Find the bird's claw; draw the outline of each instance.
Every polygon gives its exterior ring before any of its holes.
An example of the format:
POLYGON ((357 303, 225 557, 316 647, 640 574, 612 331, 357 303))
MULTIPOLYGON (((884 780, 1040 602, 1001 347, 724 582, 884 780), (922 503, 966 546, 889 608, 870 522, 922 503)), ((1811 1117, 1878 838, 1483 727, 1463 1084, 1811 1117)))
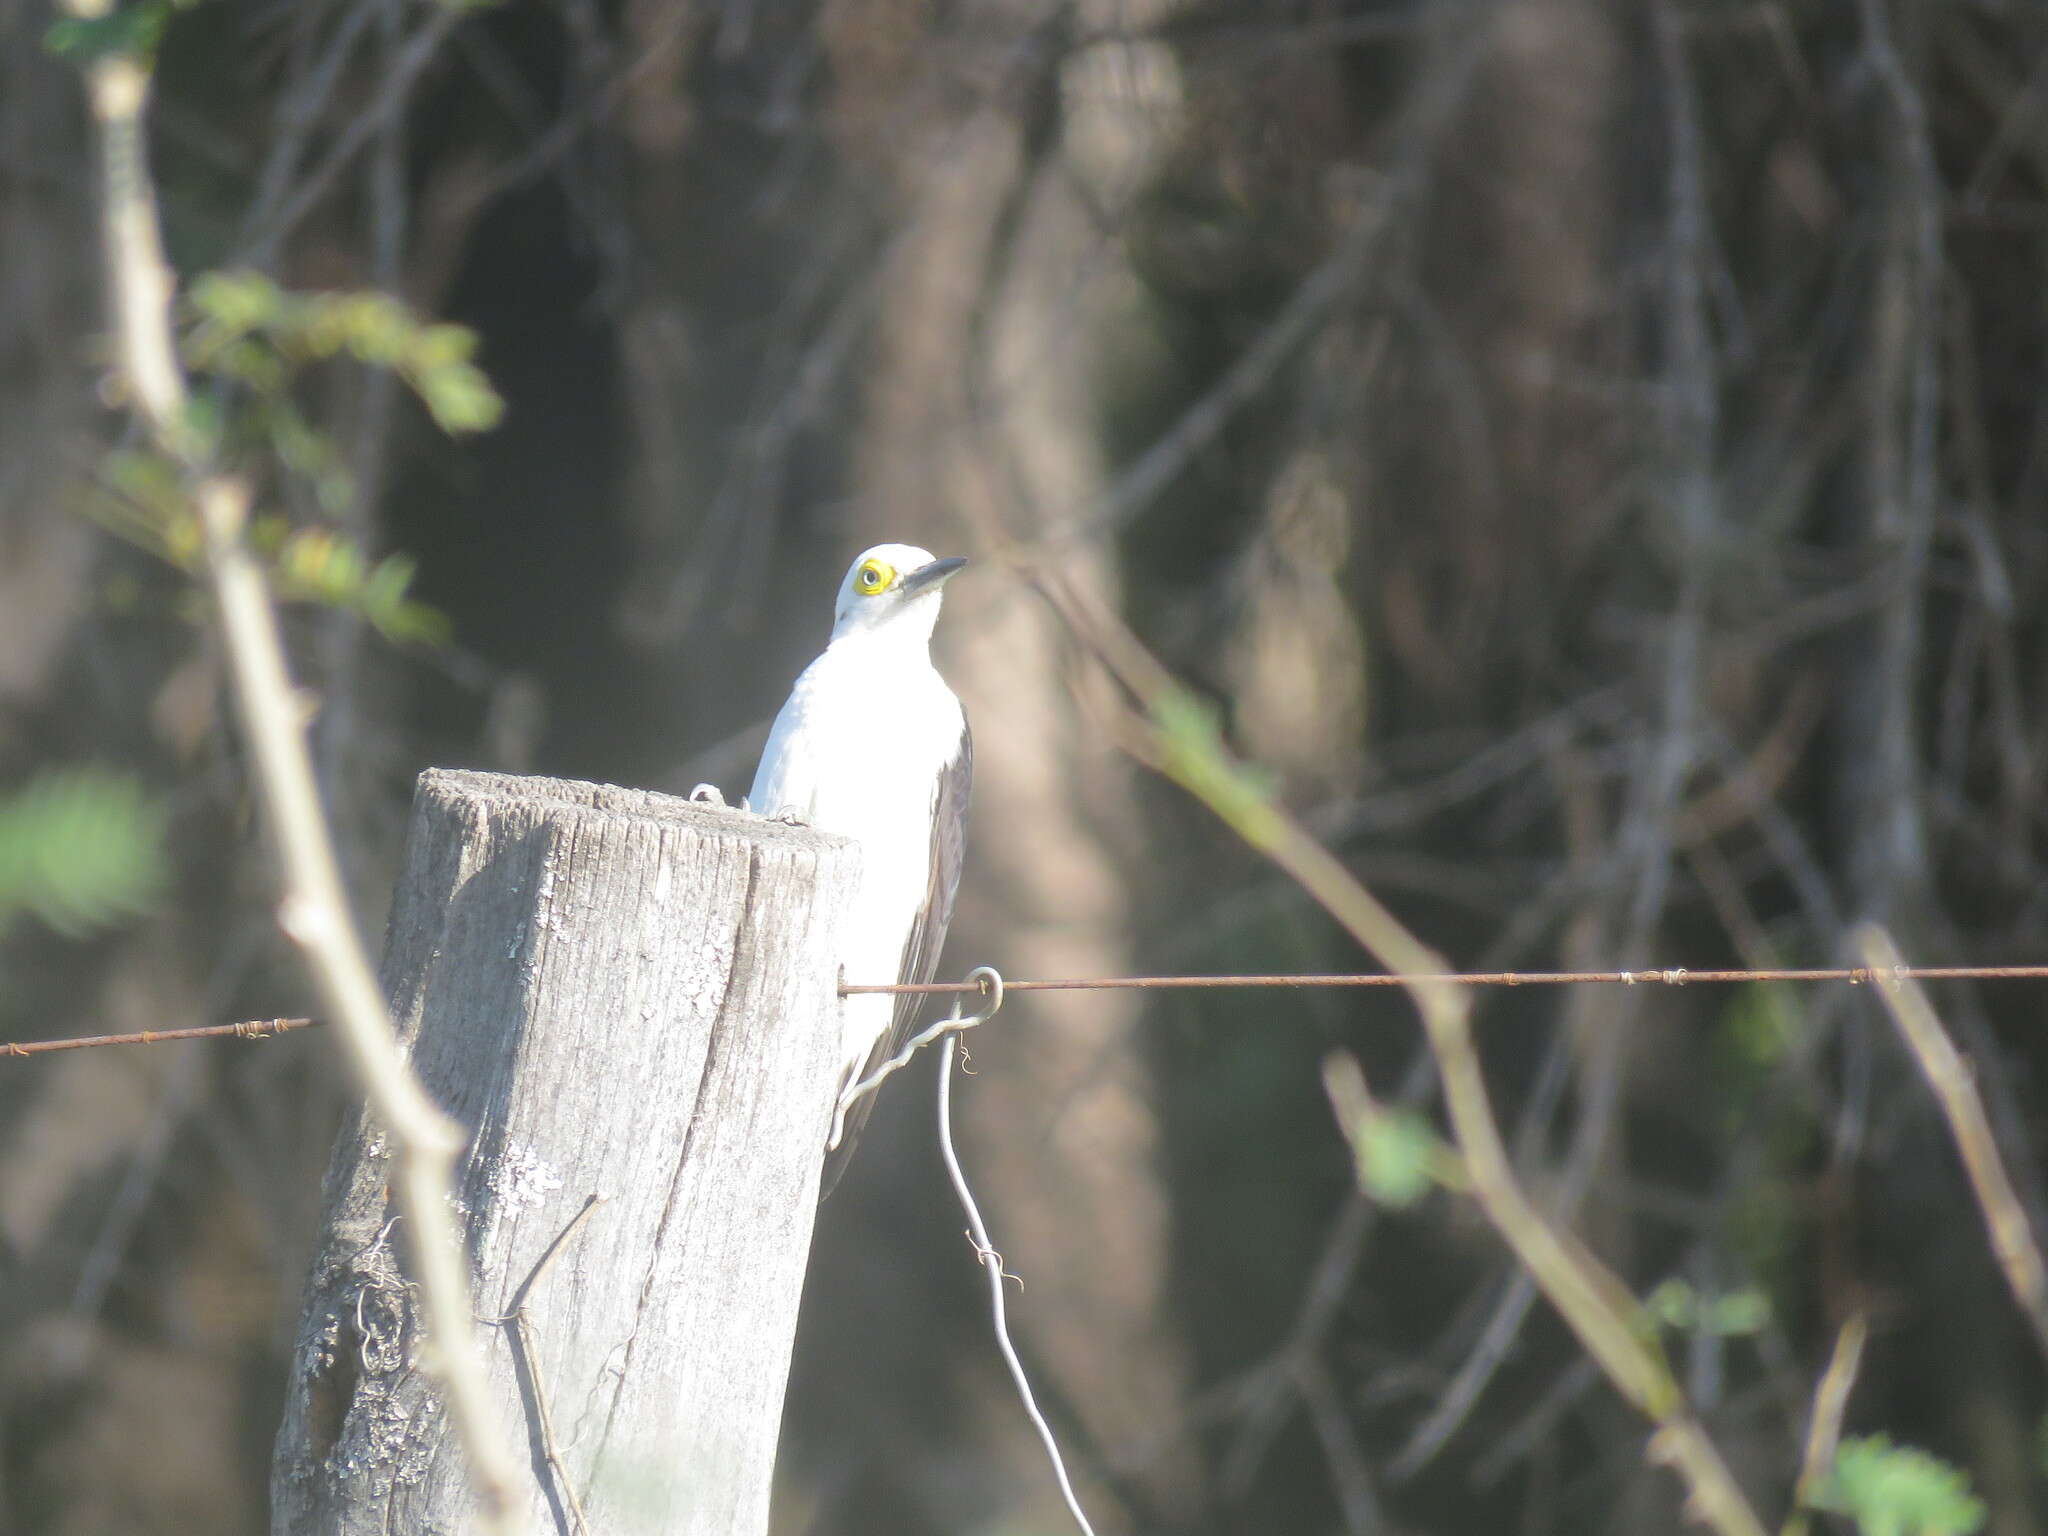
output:
POLYGON ((809 825, 808 818, 801 808, 794 805, 785 805, 769 815, 769 819, 784 825, 801 828, 809 825))

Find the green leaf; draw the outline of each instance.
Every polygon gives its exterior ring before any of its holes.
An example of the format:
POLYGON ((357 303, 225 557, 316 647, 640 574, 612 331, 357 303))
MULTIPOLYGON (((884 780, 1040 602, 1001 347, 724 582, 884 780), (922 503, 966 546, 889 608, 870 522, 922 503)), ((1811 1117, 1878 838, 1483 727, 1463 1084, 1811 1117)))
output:
POLYGON ((10 799, 0 802, 0 928, 19 914, 33 915, 60 933, 77 935, 149 908, 166 883, 163 811, 130 776, 90 767, 47 771, 10 799))
MULTIPOLYGON (((183 337, 182 352, 192 369, 233 379, 261 398, 280 397, 303 365, 341 356, 396 373, 412 388, 442 429, 451 435, 488 429, 500 421, 504 404, 473 360, 477 343, 474 333, 456 324, 427 324, 399 299, 374 290, 297 294, 286 292, 261 273, 211 272, 194 279, 185 304, 191 322, 183 337)), ((316 478, 316 488, 330 509, 346 494, 341 480, 316 478)))
POLYGON ((1642 1303, 1645 1313, 1659 1324, 1675 1331, 1721 1336, 1751 1335, 1761 1330, 1770 1318, 1770 1302, 1761 1290, 1751 1288, 1704 1297, 1684 1280, 1674 1277, 1661 1282, 1642 1303))
POLYGON ((1411 1109, 1396 1109, 1373 1112, 1357 1129, 1357 1160, 1360 1185, 1376 1201, 1393 1209, 1404 1209, 1417 1203, 1430 1190, 1441 1151, 1440 1139, 1426 1117, 1411 1109))
POLYGON ((53 23, 45 32, 45 49, 53 55, 83 65, 111 55, 127 55, 145 62, 152 60, 173 7, 165 0, 148 0, 144 3, 123 7, 95 17, 65 17, 53 23))
POLYGON ((1239 763, 1224 744, 1217 712, 1190 693, 1177 688, 1165 691, 1152 702, 1151 717, 1162 769, 1208 807, 1255 848, 1269 848, 1278 834, 1271 807, 1272 787, 1269 777, 1239 763))
POLYGON ((503 413, 503 403, 481 371, 469 364, 446 364, 414 377, 411 381, 419 397, 442 430, 452 435, 487 430, 498 423, 503 413))
POLYGON ((244 335, 273 325, 285 311, 285 294, 271 278, 251 270, 206 272, 193 279, 187 293, 187 302, 208 326, 225 335, 244 335))
POLYGON ((1862 1536, 1969 1536, 1983 1525, 1986 1507, 1970 1492, 1967 1475, 1928 1453, 1911 1447, 1894 1447, 1885 1435, 1843 1441, 1838 1449, 1831 1474, 1814 1502, 1814 1508, 1851 1517, 1862 1536))
POLYGON ((470 362, 473 357, 477 343, 476 334, 465 327, 448 323, 439 323, 424 327, 419 333, 412 348, 411 365, 422 372, 470 362))
POLYGON ((1698 1299, 1692 1287, 1682 1279, 1672 1278, 1660 1283, 1643 1302, 1644 1311, 1659 1324, 1680 1332, 1694 1327, 1698 1314, 1698 1299))
POLYGON ((1760 1333, 1768 1323, 1772 1312, 1769 1298, 1762 1290, 1752 1287, 1715 1296, 1702 1308, 1700 1322, 1701 1331, 1718 1336, 1748 1336, 1760 1333))

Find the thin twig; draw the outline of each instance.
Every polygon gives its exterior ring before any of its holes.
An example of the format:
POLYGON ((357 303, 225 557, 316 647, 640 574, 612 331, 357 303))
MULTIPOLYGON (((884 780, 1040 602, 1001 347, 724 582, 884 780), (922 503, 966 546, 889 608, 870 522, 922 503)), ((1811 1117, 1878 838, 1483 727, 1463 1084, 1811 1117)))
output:
POLYGON ((533 1291, 574 1234, 606 1196, 593 1192, 547 1247, 514 1294, 512 1309, 493 1321, 499 1325, 511 1327, 519 1365, 526 1376, 541 1456, 570 1514, 574 1536, 588 1536, 589 1528, 586 1516, 560 1453, 548 1404, 537 1339, 528 1304, 533 1291))
POLYGON ((1970 1067, 1954 1046, 1922 990, 1907 978, 1894 945, 1882 927, 1864 924, 1856 933, 1857 949, 1880 975, 1880 989, 1892 1015, 1939 1103, 1962 1158, 2004 1276, 2044 1355, 2048 1357, 2048 1269, 2005 1166, 1970 1067))
MULTIPOLYGON (((365 108, 346 117, 323 159, 294 186, 280 178, 268 196, 252 212, 242 243, 247 258, 259 266, 268 266, 286 237, 329 190, 337 176, 370 140, 403 115, 420 74, 432 63, 450 32, 471 14, 470 6, 436 6, 427 18, 393 55, 383 72, 378 92, 365 108)), ((353 36, 350 23, 344 22, 344 34, 353 36)))
POLYGON ((1385 1518, 1372 1485, 1369 1466, 1352 1427, 1346 1403, 1322 1358, 1304 1356, 1295 1362, 1294 1376, 1311 1425, 1323 1450, 1348 1536, 1367 1536, 1386 1529, 1385 1518))
POLYGON ((988 1278, 993 1326, 998 1348, 1009 1370, 1025 1411, 1048 1453, 1066 1507, 1084 1536, 1095 1535, 1074 1491, 1054 1435, 1037 1404, 1027 1375, 1008 1332, 1003 1282, 1005 1273, 1002 1256, 993 1246, 955 1151, 951 1126, 951 1084, 959 1043, 956 1031, 946 1036, 939 1069, 937 1122, 941 1153, 951 1182, 968 1220, 970 1240, 988 1278))
MULTIPOLYGON (((1631 1292, 1568 1232, 1551 1226, 1522 1191, 1500 1139, 1470 1030, 1468 993, 1442 982, 1418 979, 1410 989, 1439 1062, 1447 1110, 1478 1204, 1619 1392, 1660 1427, 1651 1439, 1650 1456, 1675 1466, 1690 1489, 1689 1506, 1723 1536, 1763 1536, 1763 1528, 1706 1431, 1694 1417, 1667 1365, 1639 1325, 1639 1306, 1631 1292)), ((1438 970, 1440 962, 1330 856, 1269 808, 1248 840, 1282 864, 1367 948, 1420 978, 1438 970)))
POLYGON ((1420 1016, 1440 1074, 1447 1113, 1477 1204, 1618 1391, 1657 1426, 1648 1447, 1650 1459, 1675 1467, 1688 1488, 1687 1510, 1723 1536, 1764 1536, 1764 1528, 1704 1427, 1699 1423, 1651 1334, 1641 1326, 1641 1306, 1620 1280, 1567 1231, 1552 1225, 1531 1202, 1514 1173, 1493 1114, 1470 1025, 1471 992, 1452 981, 1442 959, 1405 928, 1330 851, 1310 837, 1214 739, 1185 727, 1170 733, 1167 721, 1184 721, 1190 708, 1186 691, 1117 617, 1057 582, 1057 573, 1041 569, 1024 573, 1127 695, 1131 712, 1111 726, 1126 749, 1183 786, 1247 843, 1291 877, 1405 987, 1420 1016))
POLYGON ((1288 358, 1313 335, 1319 323, 1358 289, 1384 244, 1399 227, 1394 214, 1426 184, 1436 147, 1464 104, 1490 33, 1464 6, 1446 6, 1430 12, 1446 54, 1403 110, 1390 169, 1367 191, 1334 249, 1298 286, 1251 343, 1179 417, 1171 427, 1134 458, 1092 506, 1042 532, 1034 547, 1045 553, 1072 539, 1103 536, 1140 516, 1231 423, 1242 409, 1263 395, 1288 358))
POLYGON ((1378 1209, 1355 1185, 1343 1204, 1312 1273, 1298 1315, 1287 1339, 1246 1384, 1244 1405, 1237 1411, 1241 1423, 1222 1465, 1222 1482, 1226 1496, 1235 1497, 1247 1492, 1302 1389, 1301 1366, 1326 1354, 1328 1336, 1348 1291, 1378 1209))
POLYGON ((1846 1409, 1868 1337, 1868 1316, 1857 1311, 1840 1328, 1828 1366, 1816 1388, 1799 1476, 1795 1485, 1794 1509, 1782 1528, 1781 1536, 1806 1536, 1808 1521, 1805 1512, 1831 1470, 1846 1409))
POLYGON ((248 1040, 260 1040, 288 1032, 314 1027, 322 1021, 310 1018, 277 1018, 273 1019, 243 1021, 229 1024, 24 1042, 0 1042, 0 1056, 25 1056, 104 1046, 145 1045, 195 1039, 229 1037, 248 1040))
POLYGON ((573 1536, 589 1536, 588 1521, 573 1482, 561 1458, 550 1413, 537 1336, 526 1310, 522 1306, 510 1319, 514 1342, 529 1386, 543 1460, 569 1514, 573 1536))
POLYGON ((1387 1477, 1398 1482, 1411 1478, 1437 1456, 1471 1412, 1481 1394, 1507 1360, 1536 1297, 1536 1286, 1528 1269, 1513 1269, 1475 1343, 1430 1410, 1387 1464, 1387 1477))
MULTIPOLYGON (((1472 1348, 1447 1385, 1433 1393, 1434 1405, 1386 1464, 1388 1477, 1396 1482, 1409 1480, 1440 1452, 1475 1406, 1480 1395, 1511 1352, 1536 1295, 1536 1287, 1527 1269, 1513 1268, 1472 1348)), ((1323 1063, 1323 1082, 1340 1130, 1362 1167, 1365 1134, 1373 1119, 1385 1113, 1374 1100, 1357 1059, 1342 1052, 1332 1052, 1323 1063)))
POLYGON ((1516 1424, 1494 1435, 1486 1451, 1471 1465, 1470 1478, 1474 1487, 1490 1489, 1506 1471, 1541 1444, 1568 1410, 1601 1380, 1596 1362, 1583 1355, 1564 1368, 1516 1424))
MULTIPOLYGON (((494 1425, 480 1361, 472 1341, 468 1291, 449 1198, 453 1161, 465 1137, 423 1091, 395 1047, 389 1019, 347 904, 299 724, 296 700, 262 569, 241 539, 248 497, 242 483, 212 468, 190 419, 186 383, 177 362, 170 313, 176 283, 164 253, 142 125, 151 79, 139 55, 111 51, 93 58, 85 72, 103 160, 103 232, 120 367, 130 405, 162 452, 180 467, 200 522, 203 558, 241 721, 282 868, 278 923, 298 945, 396 1157, 395 1184, 411 1232, 432 1361, 469 1461, 483 1531, 508 1530, 517 1468, 494 1425)), ((72 14, 88 21, 106 16, 111 0, 65 0, 72 14)))
MULTIPOLYGON (((243 249, 248 252, 248 235, 264 223, 289 190, 307 142, 326 109, 361 36, 378 13, 371 5, 347 5, 339 7, 340 16, 334 32, 316 59, 295 58, 291 65, 293 88, 280 93, 267 152, 243 226, 243 249)), ((316 12, 304 28, 301 45, 310 52, 321 19, 316 12)))

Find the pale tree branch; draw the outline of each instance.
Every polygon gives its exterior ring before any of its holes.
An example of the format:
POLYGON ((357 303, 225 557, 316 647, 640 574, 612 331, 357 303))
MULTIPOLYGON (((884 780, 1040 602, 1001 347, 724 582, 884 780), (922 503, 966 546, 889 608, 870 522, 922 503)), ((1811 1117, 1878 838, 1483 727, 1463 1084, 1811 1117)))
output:
POLYGON ((1995 1256, 2016 1301, 2045 1356, 2048 1352, 2048 1269, 2003 1160, 1971 1068, 1950 1039, 1922 989, 1906 975, 1897 950, 1884 928, 1866 923, 1856 933, 1857 948, 1878 979, 1881 993, 1946 1119, 1987 1226, 1995 1256))
POLYGON ((1647 1455, 1674 1468, 1688 1488, 1687 1512, 1722 1536, 1764 1536, 1765 1529, 1668 1366, 1632 1292, 1570 1233, 1552 1224, 1531 1201, 1516 1177, 1490 1103, 1470 1023, 1471 991, 1445 978, 1446 962, 1412 933, 1331 854, 1270 799, 1261 784, 1229 755, 1186 691, 1117 617, 1060 583, 1052 569, 1025 567, 1029 579, 1125 693, 1129 711, 1108 718, 1125 748, 1187 789, 1249 845, 1289 875, 1389 972, 1398 975, 1418 1011, 1437 1067, 1454 1140, 1470 1190, 1482 1211, 1618 1392, 1656 1425, 1647 1455))
MULTIPOLYGON (((278 856, 282 888, 277 920, 301 951, 357 1078, 394 1152, 397 1199, 408 1224, 434 1369, 468 1455, 482 1531, 508 1531, 517 1480, 514 1463, 491 1414, 473 1334, 468 1288, 450 1199, 452 1167, 465 1141, 463 1130, 432 1102, 405 1064, 343 889, 299 720, 299 712, 264 574, 242 538, 249 503, 245 485, 211 465, 189 418, 187 384, 177 361, 171 316, 176 282, 163 252, 142 124, 151 82, 145 61, 127 52, 108 52, 90 61, 85 75, 100 145, 104 177, 102 222, 119 370, 129 403, 157 448, 180 468, 201 524, 204 574, 216 610, 236 704, 278 856)), ((109 0, 66 0, 70 13, 84 21, 106 17, 109 0)))
POLYGON ((1867 1315, 1860 1312, 1853 1314, 1840 1328, 1829 1364, 1815 1390, 1800 1473, 1795 1486, 1795 1509, 1782 1528, 1781 1536, 1806 1536, 1809 1524, 1805 1511, 1833 1468, 1847 1405, 1860 1365, 1869 1332, 1867 1315))

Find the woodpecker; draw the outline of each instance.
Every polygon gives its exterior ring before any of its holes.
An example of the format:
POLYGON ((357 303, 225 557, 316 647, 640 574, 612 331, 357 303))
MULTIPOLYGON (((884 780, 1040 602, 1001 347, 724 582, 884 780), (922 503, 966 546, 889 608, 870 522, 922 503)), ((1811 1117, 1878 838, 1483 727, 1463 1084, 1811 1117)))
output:
MULTIPOLYGON (((883 543, 858 555, 839 587, 828 647, 801 673, 773 725, 748 797, 751 808, 856 840, 862 848, 861 888, 840 949, 846 984, 923 983, 935 973, 959 885, 972 769, 972 739, 960 702, 932 665, 928 651, 946 583, 968 563, 908 545, 883 543)), ((840 1094, 900 1050, 914 1030, 922 995, 865 994, 843 998, 840 1094)), ((839 1139, 827 1153, 820 1198, 835 1186, 873 1102, 872 1093, 847 1106, 839 1139)))

